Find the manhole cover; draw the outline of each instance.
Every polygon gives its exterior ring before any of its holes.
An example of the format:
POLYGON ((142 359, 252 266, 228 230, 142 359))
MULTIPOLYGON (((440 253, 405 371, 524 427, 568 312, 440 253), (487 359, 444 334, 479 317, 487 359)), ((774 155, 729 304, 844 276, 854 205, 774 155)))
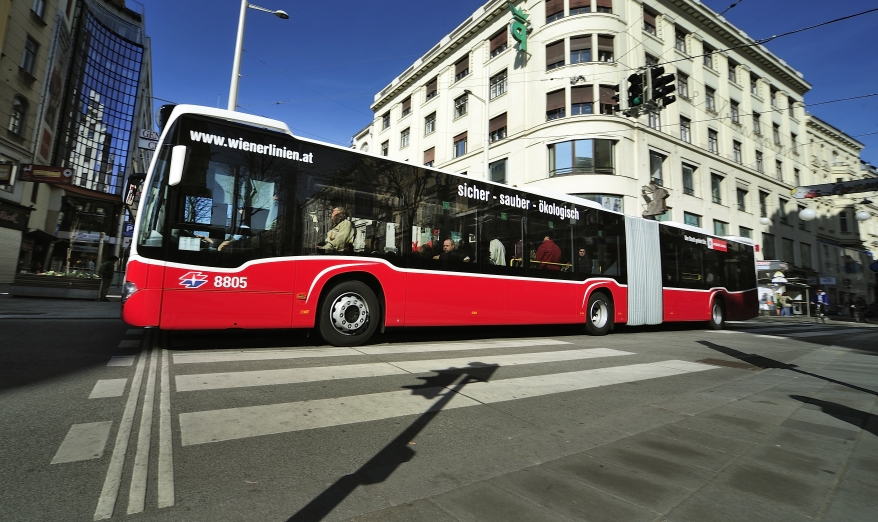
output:
POLYGON ((734 368, 748 370, 753 371, 757 371, 761 369, 760 367, 747 363, 738 361, 734 361, 715 359, 708 358, 696 361, 697 362, 718 366, 734 368))

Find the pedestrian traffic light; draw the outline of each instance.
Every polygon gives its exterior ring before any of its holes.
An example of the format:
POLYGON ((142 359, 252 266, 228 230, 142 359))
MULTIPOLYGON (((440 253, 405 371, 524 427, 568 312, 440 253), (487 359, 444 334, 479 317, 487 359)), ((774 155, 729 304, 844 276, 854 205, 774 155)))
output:
POLYGON ((610 98, 618 105, 620 101, 621 95, 621 84, 617 84, 612 86, 611 85, 611 89, 616 93, 610 98))
POLYGON ((675 101, 677 97, 669 95, 676 90, 674 73, 664 74, 665 71, 663 67, 656 67, 651 70, 652 83, 651 81, 651 99, 655 101, 659 107, 663 107, 669 105, 675 101))
POLYGON ((629 109, 643 105, 646 102, 645 97, 648 93, 645 92, 645 73, 639 72, 629 76, 628 79, 629 83, 628 90, 628 101, 629 109))

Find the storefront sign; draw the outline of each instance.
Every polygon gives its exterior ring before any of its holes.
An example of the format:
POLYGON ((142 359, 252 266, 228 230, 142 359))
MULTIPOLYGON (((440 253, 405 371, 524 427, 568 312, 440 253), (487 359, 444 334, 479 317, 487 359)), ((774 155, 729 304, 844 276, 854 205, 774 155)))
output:
POLYGON ((843 195, 851 193, 868 192, 878 190, 878 179, 868 178, 869 179, 856 180, 838 183, 833 183, 813 185, 798 187, 792 191, 793 198, 804 199, 832 195, 843 195))
POLYGON ((101 233, 97 232, 83 231, 79 231, 74 234, 73 241, 90 242, 96 242, 100 241, 101 233))
POLYGON ((820 277, 819 280, 819 284, 832 286, 836 285, 836 278, 834 277, 820 277))
POLYGON ((513 21, 510 27, 510 32, 512 36, 520 45, 519 49, 522 51, 527 51, 527 38, 528 34, 527 29, 527 19, 530 15, 523 13, 523 9, 517 9, 510 1, 508 5, 513 17, 513 21))
POLYGON ((26 208, 21 208, 13 206, 0 202, 0 227, 18 230, 27 230, 30 209, 26 208))
POLYGON ((38 182, 63 185, 71 185, 73 177, 73 170, 68 168, 27 164, 21 165, 21 175, 20 180, 25 181, 38 182))

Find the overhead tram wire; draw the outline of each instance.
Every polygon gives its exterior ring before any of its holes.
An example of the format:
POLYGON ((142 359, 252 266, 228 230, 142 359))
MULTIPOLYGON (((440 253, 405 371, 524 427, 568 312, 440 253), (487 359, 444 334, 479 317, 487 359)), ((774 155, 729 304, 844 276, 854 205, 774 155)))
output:
POLYGON ((728 7, 725 10, 718 14, 718 16, 722 16, 730 10, 732 9, 742 2, 744 1, 742 0, 738 0, 734 2, 728 7))

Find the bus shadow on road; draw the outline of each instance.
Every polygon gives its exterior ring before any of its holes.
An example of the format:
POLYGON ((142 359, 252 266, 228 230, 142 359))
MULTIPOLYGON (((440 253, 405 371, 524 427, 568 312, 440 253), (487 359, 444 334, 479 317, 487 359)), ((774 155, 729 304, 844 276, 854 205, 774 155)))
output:
POLYGON ((425 381, 418 385, 404 387, 411 390, 413 395, 418 395, 430 401, 438 399, 407 428, 355 472, 340 478, 296 513, 289 518, 287 522, 313 522, 322 520, 346 499, 357 487, 384 482, 403 464, 412 460, 417 454, 411 447, 413 441, 465 386, 477 382, 488 382, 499 366, 474 362, 465 368, 451 368, 433 371, 438 374, 430 377, 419 377, 425 381))

